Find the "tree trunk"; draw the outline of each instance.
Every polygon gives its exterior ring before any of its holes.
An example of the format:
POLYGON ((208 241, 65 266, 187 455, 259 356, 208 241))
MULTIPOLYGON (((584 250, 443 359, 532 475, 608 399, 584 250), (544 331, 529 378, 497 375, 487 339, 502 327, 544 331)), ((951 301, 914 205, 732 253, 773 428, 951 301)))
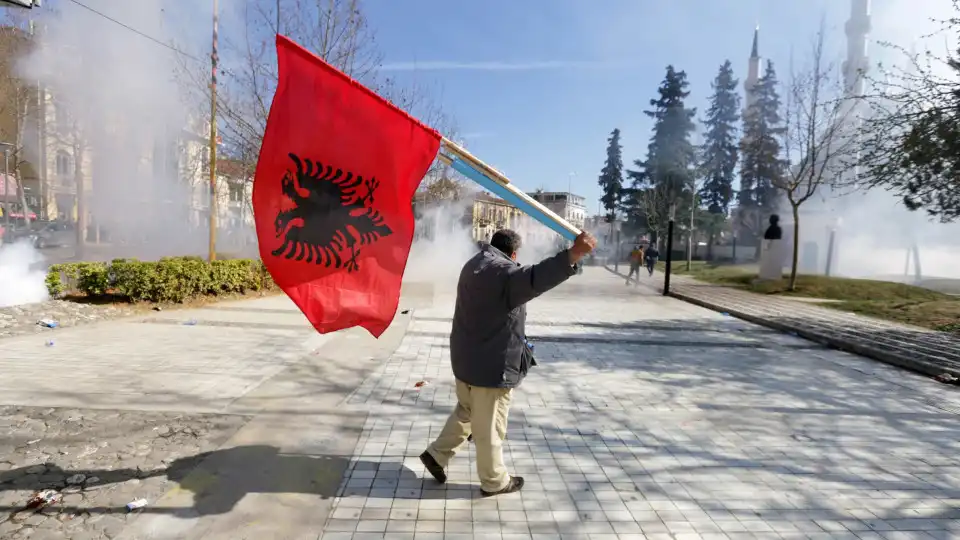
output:
POLYGON ((31 222, 27 205, 24 181, 21 169, 22 136, 25 131, 24 126, 28 112, 29 100, 23 99, 21 92, 25 92, 25 89, 17 89, 16 98, 17 102, 23 101, 23 109, 18 108, 17 125, 17 132, 14 137, 14 177, 17 179, 18 193, 25 225, 29 228, 31 222))
POLYGON ((792 205, 793 225, 793 238, 792 253, 791 270, 788 288, 791 292, 795 290, 796 284, 800 238, 799 235, 799 205, 792 205))
POLYGON ((759 263, 761 256, 764 229, 763 231, 761 210, 758 207, 754 215, 755 219, 754 224, 757 226, 752 229, 756 243, 754 258, 759 263))
POLYGON ((86 232, 87 219, 86 218, 86 198, 82 167, 82 150, 78 145, 74 145, 74 181, 76 189, 77 218, 76 227, 76 241, 75 258, 81 261, 85 256, 86 232))
POLYGON ((715 231, 711 230, 708 236, 708 240, 706 253, 705 257, 707 261, 713 261, 713 247, 716 240, 716 235, 715 231))
POLYGON ((18 186, 19 196, 24 222, 24 223, 28 228, 31 223, 31 219, 29 216, 29 210, 26 197, 25 190, 23 183, 23 177, 18 166, 13 173, 18 180, 18 186))

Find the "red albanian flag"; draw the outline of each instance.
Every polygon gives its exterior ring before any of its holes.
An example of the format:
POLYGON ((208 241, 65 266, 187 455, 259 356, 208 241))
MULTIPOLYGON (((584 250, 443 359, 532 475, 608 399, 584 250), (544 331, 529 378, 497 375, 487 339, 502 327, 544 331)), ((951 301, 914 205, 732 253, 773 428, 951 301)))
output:
POLYGON ((360 325, 378 338, 391 323, 398 307, 402 277, 414 234, 413 194, 439 151, 440 135, 284 36, 277 36, 279 82, 272 104, 258 162, 253 189, 253 204, 260 254, 275 282, 295 302, 320 334, 360 325))

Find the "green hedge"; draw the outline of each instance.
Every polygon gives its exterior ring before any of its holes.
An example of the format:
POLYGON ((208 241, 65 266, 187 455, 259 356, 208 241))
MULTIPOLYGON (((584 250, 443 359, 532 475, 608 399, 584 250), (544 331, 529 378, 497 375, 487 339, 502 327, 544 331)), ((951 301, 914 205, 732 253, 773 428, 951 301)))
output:
POLYGON ((56 298, 65 295, 85 295, 89 297, 111 297, 133 301, 143 301, 161 303, 177 303, 193 298, 231 293, 274 289, 275 285, 261 261, 246 259, 218 260, 210 262, 198 257, 169 257, 153 262, 140 261, 135 259, 116 259, 109 263, 97 262, 82 262, 58 264, 50 267, 46 279, 46 285, 50 296, 56 298))

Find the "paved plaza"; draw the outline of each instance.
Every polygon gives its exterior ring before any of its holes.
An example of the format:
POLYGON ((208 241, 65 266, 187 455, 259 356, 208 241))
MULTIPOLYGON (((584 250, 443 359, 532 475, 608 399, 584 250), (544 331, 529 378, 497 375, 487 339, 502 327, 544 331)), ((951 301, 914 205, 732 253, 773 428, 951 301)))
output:
POLYGON ((509 468, 527 481, 522 493, 481 500, 470 445, 451 464, 448 484, 441 486, 428 477, 416 457, 439 431, 455 400, 446 338, 453 310, 450 298, 438 299, 433 309, 420 309, 396 353, 351 396, 348 407, 369 412, 360 442, 322 539, 606 539, 817 538, 902 539, 960 538, 960 430, 956 395, 951 389, 874 362, 830 350, 659 295, 647 288, 635 289, 597 268, 589 271, 531 305, 528 327, 540 362, 515 396, 505 453, 509 468))
POLYGON ((446 486, 427 478, 417 457, 440 429, 455 400, 448 345, 454 297, 441 288, 408 286, 395 325, 378 341, 356 330, 318 337, 288 300, 281 297, 221 304, 196 310, 168 311, 0 341, 0 539, 68 540, 409 539, 673 539, 745 538, 960 539, 960 396, 956 388, 660 295, 652 286, 625 287, 622 279, 600 268, 590 269, 530 305, 528 329, 539 363, 515 395, 505 452, 509 468, 528 482, 521 493, 481 500, 471 444, 452 462, 446 486), (46 488, 59 489, 63 501, 37 514, 17 512, 31 492, 46 488), (147 499, 147 507, 129 514, 123 506, 136 498, 147 499))

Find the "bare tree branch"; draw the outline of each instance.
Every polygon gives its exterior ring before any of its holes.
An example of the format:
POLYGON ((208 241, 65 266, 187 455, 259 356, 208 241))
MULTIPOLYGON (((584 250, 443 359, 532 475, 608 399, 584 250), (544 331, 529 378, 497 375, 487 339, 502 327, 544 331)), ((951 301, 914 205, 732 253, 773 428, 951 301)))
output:
MULTIPOLYGON (((906 206, 913 210, 924 209, 927 214, 944 222, 960 220, 960 89, 956 77, 960 69, 960 58, 946 54, 939 56, 928 50, 918 53, 888 43, 884 46, 899 52, 904 64, 900 66, 879 66, 879 76, 870 79, 871 93, 865 98, 869 105, 862 131, 862 152, 857 164, 866 185, 890 190, 902 197, 906 206)), ((942 29, 955 33, 960 27, 960 18, 955 17, 941 22, 942 29)), ((953 0, 954 10, 960 14, 960 2, 953 0)))
POLYGON ((774 180, 774 185, 784 192, 791 207, 793 222, 793 254, 789 289, 795 289, 799 250, 799 207, 814 196, 820 187, 837 183, 855 160, 859 140, 857 136, 859 128, 858 116, 860 97, 846 95, 842 80, 834 63, 826 61, 824 47, 825 33, 822 23, 820 30, 814 37, 810 51, 809 66, 799 71, 792 68, 786 94, 784 146, 786 169, 782 177, 774 180))
MULTIPOLYGON (((277 82, 276 64, 274 56, 274 34, 279 31, 307 48, 335 67, 376 91, 399 107, 449 136, 455 135, 455 123, 443 110, 436 96, 422 85, 402 86, 392 79, 381 77, 379 71, 382 59, 374 34, 364 14, 361 0, 281 0, 279 15, 276 2, 261 2, 254 0, 241 0, 240 13, 245 29, 236 40, 224 40, 223 51, 236 61, 224 66, 218 107, 222 116, 221 135, 228 154, 241 159, 256 159, 266 127, 270 104, 277 82)), ((196 88, 205 88, 206 78, 194 68, 192 78, 196 88)), ((434 175, 446 172, 436 162, 429 172, 434 175)))

